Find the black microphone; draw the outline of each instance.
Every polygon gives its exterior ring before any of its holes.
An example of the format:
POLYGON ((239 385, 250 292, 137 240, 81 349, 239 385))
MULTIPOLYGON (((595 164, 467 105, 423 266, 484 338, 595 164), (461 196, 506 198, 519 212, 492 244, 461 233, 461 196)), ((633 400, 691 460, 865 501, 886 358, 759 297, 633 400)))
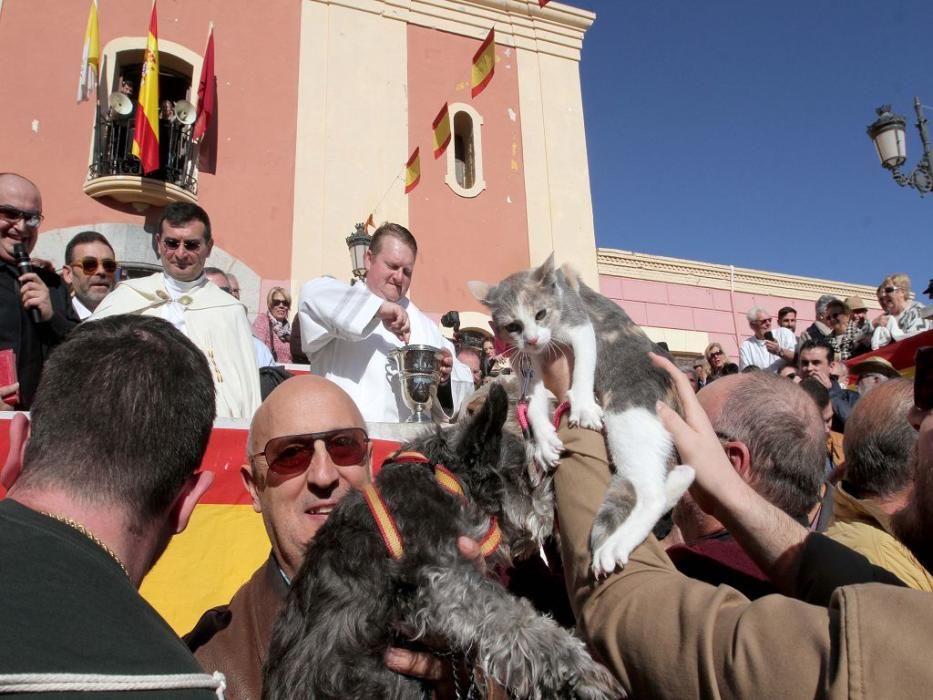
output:
MULTIPOLYGON (((22 243, 14 243, 14 257, 16 261, 16 266, 20 275, 32 272, 34 272, 30 257, 22 243)), ((41 322, 41 314, 38 308, 32 306, 28 311, 33 322, 37 324, 41 322)))

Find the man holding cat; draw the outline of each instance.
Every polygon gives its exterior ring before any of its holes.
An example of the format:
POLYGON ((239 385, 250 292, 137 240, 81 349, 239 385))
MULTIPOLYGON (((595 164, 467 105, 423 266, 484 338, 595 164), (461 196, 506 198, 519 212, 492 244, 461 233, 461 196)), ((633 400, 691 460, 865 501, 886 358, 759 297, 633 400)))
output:
POLYGON ((417 241, 405 227, 387 222, 375 231, 365 256, 366 275, 365 284, 348 285, 330 277, 320 277, 306 283, 301 290, 298 314, 301 330, 302 349, 307 356, 313 373, 328 378, 347 392, 359 407, 365 420, 372 422, 401 422, 412 414, 402 399, 400 383, 390 353, 406 344, 426 344, 442 349, 441 384, 450 381, 454 412, 474 388, 471 370, 453 357, 453 345, 443 337, 434 322, 416 307, 407 295, 412 279, 417 253, 417 241))

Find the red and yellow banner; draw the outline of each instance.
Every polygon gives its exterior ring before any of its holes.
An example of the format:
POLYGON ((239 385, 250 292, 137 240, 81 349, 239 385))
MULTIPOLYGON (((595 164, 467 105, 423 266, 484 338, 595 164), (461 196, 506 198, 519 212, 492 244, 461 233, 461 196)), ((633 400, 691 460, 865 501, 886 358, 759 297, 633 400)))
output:
POLYGON ((96 90, 99 77, 100 53, 98 13, 96 0, 92 0, 84 40, 77 98, 78 102, 87 101, 96 90))
POLYGON ((446 150, 451 140, 451 128, 448 104, 446 101, 432 123, 433 137, 433 153, 435 159, 439 158, 446 150))
POLYGON ((149 31, 143 65, 136 115, 132 154, 139 158, 143 175, 159 170, 159 126, 158 122, 159 106, 159 57, 156 5, 153 1, 149 31))
POLYGON ((495 65, 495 36, 493 27, 473 57, 471 75, 471 83, 472 87, 471 94, 474 98, 483 91, 493 77, 495 65))
POLYGON ((913 377, 915 368, 915 355, 919 348, 933 345, 933 330, 929 330, 907 337, 871 352, 857 356, 846 361, 850 374, 850 384, 857 380, 859 370, 858 365, 870 357, 879 357, 885 359, 905 377, 913 377))
POLYGON ((405 180, 405 186, 404 193, 408 194, 420 183, 420 147, 417 146, 406 163, 405 180))

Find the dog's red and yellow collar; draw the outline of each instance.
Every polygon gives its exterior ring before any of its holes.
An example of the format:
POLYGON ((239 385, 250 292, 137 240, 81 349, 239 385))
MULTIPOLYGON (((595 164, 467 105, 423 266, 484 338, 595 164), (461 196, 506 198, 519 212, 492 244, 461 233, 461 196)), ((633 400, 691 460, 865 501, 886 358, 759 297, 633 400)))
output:
MULTIPOLYGON (((367 484, 362 491, 363 495, 380 532, 390 557, 395 560, 400 560, 404 554, 403 540, 393 517, 374 484, 367 484)), ((435 479, 441 488, 452 495, 465 499, 464 489, 458 478, 442 464, 434 465, 435 479)), ((494 515, 486 532, 479 542, 482 555, 488 558, 497 550, 501 543, 501 532, 494 515)), ((398 463, 418 463, 430 465, 430 461, 421 453, 410 451, 395 453, 387 461, 398 463)))

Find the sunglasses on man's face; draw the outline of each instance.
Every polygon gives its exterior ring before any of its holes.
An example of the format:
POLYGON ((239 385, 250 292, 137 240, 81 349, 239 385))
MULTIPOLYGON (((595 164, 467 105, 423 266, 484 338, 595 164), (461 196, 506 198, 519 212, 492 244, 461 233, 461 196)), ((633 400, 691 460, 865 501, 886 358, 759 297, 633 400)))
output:
POLYGON ((196 239, 188 239, 182 240, 171 238, 161 238, 162 242, 168 250, 177 250, 182 244, 186 251, 195 252, 201 248, 203 241, 196 239))
POLYGON ((918 348, 915 358, 914 391, 914 402, 916 407, 923 411, 933 411, 933 346, 918 348))
POLYGON ((360 428, 348 428, 316 433, 276 437, 268 441, 263 451, 255 454, 251 457, 263 456, 271 471, 285 477, 290 477, 305 472, 313 459, 316 441, 323 441, 326 451, 335 465, 343 467, 361 465, 367 456, 369 441, 366 431, 360 428))
POLYGON ((15 223, 20 220, 23 220, 26 226, 30 228, 36 227, 40 224, 44 217, 42 213, 38 211, 21 210, 15 207, 8 205, 0 205, 0 218, 10 223, 15 223))
POLYGON ((92 256, 86 256, 81 259, 70 263, 70 267, 80 268, 85 275, 90 276, 96 273, 99 268, 103 269, 105 274, 112 275, 116 272, 117 264, 115 260, 111 258, 104 258, 100 259, 92 256))

